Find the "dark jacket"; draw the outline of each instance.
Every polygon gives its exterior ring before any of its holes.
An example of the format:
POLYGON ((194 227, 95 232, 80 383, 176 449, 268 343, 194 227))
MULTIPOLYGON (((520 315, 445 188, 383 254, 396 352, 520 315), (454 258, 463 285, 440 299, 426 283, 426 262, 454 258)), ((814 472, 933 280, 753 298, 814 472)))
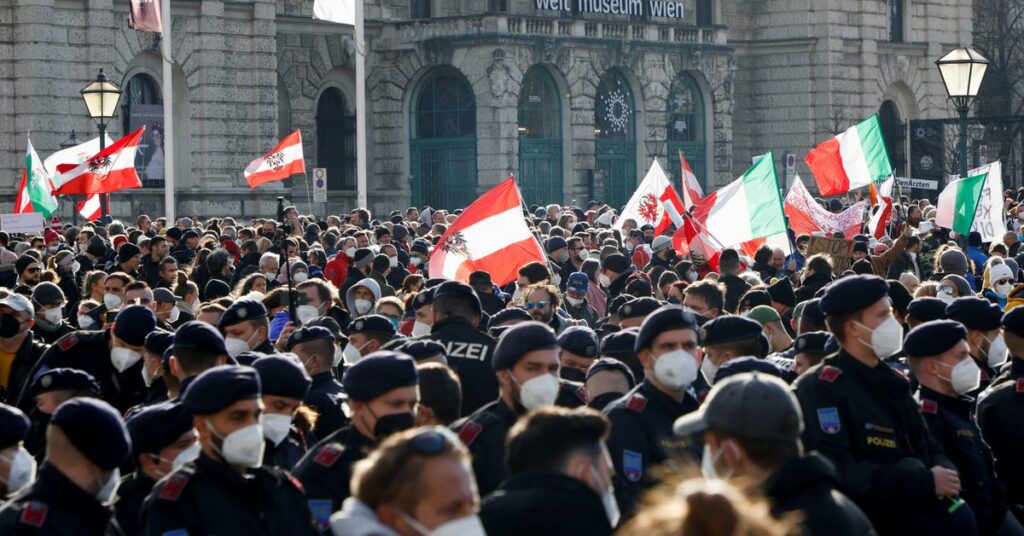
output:
POLYGON ((500 399, 487 404, 471 415, 451 424, 452 430, 458 433, 460 439, 472 455, 472 462, 475 478, 480 495, 485 495, 495 490, 505 478, 507 471, 505 463, 505 440, 508 432, 518 419, 518 414, 500 399))
POLYGON ((997 474, 1006 487, 1008 501, 1012 504, 1024 504, 1024 456, 1021 456, 1021 445, 1024 445, 1024 415, 1024 359, 1014 356, 1010 361, 1010 370, 997 378, 978 398, 976 416, 984 441, 989 445, 995 458, 997 474))
POLYGON ((115 504, 117 521, 126 536, 143 535, 143 529, 141 523, 142 505, 154 486, 155 481, 140 470, 136 471, 123 478, 117 492, 117 500, 115 504))
POLYGON ((0 509, 0 534, 7 535, 35 534, 79 536, 100 535, 118 535, 122 533, 114 517, 113 508, 102 504, 49 463, 43 463, 39 472, 38 480, 17 494, 0 509))
POLYGON ((30 329, 28 333, 15 354, 8 377, 8 384, 0 387, 0 399, 10 405, 15 405, 26 412, 35 406, 34 400, 29 396, 22 406, 21 395, 22 391, 30 385, 31 372, 35 367, 49 346, 35 338, 30 329))
POLYGON ((635 267, 631 265, 631 266, 610 284, 605 290, 609 302, 610 302, 624 291, 628 278, 635 271, 635 267))
POLYGON ((445 346, 448 366, 458 374, 462 387, 463 398, 461 415, 468 415, 498 397, 498 384, 492 364, 492 356, 496 343, 495 339, 479 331, 467 319, 460 317, 451 317, 435 322, 430 333, 422 338, 436 341, 445 346))
POLYGON ((342 408, 343 404, 347 401, 347 397, 341 384, 335 380, 330 370, 312 375, 310 389, 303 402, 317 411, 319 415, 313 433, 320 438, 326 437, 347 424, 348 420, 342 408))
POLYGON ((560 536, 574 534, 592 536, 610 535, 612 530, 600 496, 582 481, 561 473, 521 474, 510 478, 496 491, 484 499, 481 505, 480 517, 488 536, 560 536))
POLYGON ((597 312, 584 297, 583 302, 577 307, 572 306, 568 301, 565 301, 564 306, 565 311, 575 320, 579 320, 585 322, 587 326, 593 329, 597 326, 599 320, 599 316, 597 312))
POLYGON ((854 502, 837 490, 838 483, 833 465, 825 458, 815 453, 811 453, 805 456, 792 459, 775 472, 762 486, 765 496, 770 500, 772 515, 777 518, 794 511, 802 514, 804 533, 810 536, 865 536, 875 534, 873 527, 865 514, 854 502))
POLYGON ((329 531, 329 519, 331 514, 339 510, 343 501, 350 496, 350 481, 354 463, 364 458, 372 448, 371 440, 366 438, 353 426, 346 426, 328 436, 312 447, 294 468, 294 474, 301 481, 306 493, 306 502, 318 528, 322 531, 329 531))
POLYGON ((832 282, 833 278, 830 274, 820 273, 816 273, 808 277, 802 282, 800 287, 795 290, 796 299, 797 303, 814 298, 816 293, 822 288, 832 282))
POLYGON ((724 274, 719 279, 719 283, 725 286, 725 311, 734 314, 737 312, 738 305, 743 296, 751 287, 745 280, 735 275, 730 275, 724 274))

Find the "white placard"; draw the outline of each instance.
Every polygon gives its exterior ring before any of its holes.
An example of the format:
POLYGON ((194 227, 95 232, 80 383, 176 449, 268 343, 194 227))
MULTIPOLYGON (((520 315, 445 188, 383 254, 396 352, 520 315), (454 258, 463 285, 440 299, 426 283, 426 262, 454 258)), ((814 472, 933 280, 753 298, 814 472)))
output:
POLYGON ((0 229, 10 234, 42 234, 44 227, 44 221, 43 214, 38 212, 33 213, 11 214, 0 214, 0 229))

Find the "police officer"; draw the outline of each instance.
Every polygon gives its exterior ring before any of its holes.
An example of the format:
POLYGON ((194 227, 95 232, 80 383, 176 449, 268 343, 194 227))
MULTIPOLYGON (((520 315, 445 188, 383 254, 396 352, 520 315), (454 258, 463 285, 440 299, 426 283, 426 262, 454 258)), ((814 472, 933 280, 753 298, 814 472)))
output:
POLYGON ((312 518, 304 500, 301 486, 287 471, 262 465, 264 442, 261 423, 261 384, 257 372, 249 367, 225 365, 207 370, 190 383, 183 396, 184 409, 193 415, 193 425, 198 434, 201 452, 197 459, 177 469, 156 484, 143 505, 143 525, 147 534, 315 534, 312 518))
POLYGON ((28 398, 32 405, 29 415, 32 426, 26 445, 32 454, 41 458, 46 444, 46 431, 52 414, 64 402, 76 397, 99 397, 99 385, 91 375, 80 370, 69 368, 56 368, 40 373, 26 390, 29 394, 28 398))
POLYGON ((766 354, 768 349, 768 339, 763 335, 761 324, 754 320, 744 317, 727 315, 718 317, 704 324, 702 328, 703 359, 701 365, 702 376, 709 386, 715 383, 718 370, 729 362, 744 357, 751 356, 760 358, 766 354))
POLYGON ((61 367, 73 368, 85 371, 96 379, 100 386, 100 396, 122 413, 145 399, 146 389, 142 376, 142 354, 146 336, 156 328, 156 316, 148 306, 132 305, 121 310, 111 329, 100 331, 79 331, 68 334, 52 345, 42 357, 38 366, 39 370, 44 370, 61 367))
POLYGON ((600 344, 596 332, 585 326, 572 326, 565 329, 558 337, 560 367, 559 392, 556 405, 569 408, 573 408, 586 405, 588 400, 583 382, 586 378, 587 371, 599 355, 600 344))
POLYGON ((628 366, 615 358, 603 357, 594 361, 587 372, 584 384, 587 392, 588 406, 601 412, 607 405, 623 396, 636 386, 636 379, 628 366))
POLYGON ((26 397, 23 401, 27 406, 19 402, 21 393, 27 386, 33 368, 48 347, 34 336, 31 329, 34 323, 35 315, 34 307, 29 299, 19 294, 11 294, 0 301, 0 352, 13 355, 6 378, 0 381, 0 401, 5 401, 9 404, 14 405, 27 412, 31 409, 31 397, 26 397))
POLYGON ((343 387, 333 376, 331 369, 341 364, 341 353, 335 343, 335 337, 327 328, 316 326, 303 326, 296 330, 289 336, 286 346, 287 350, 296 354, 311 377, 311 387, 303 402, 318 412, 319 416, 313 431, 316 437, 323 438, 347 424, 348 419, 344 412, 343 407, 347 400, 343 387))
POLYGON ((968 332, 967 339, 970 349, 970 354, 980 369, 980 383, 970 396, 975 396, 988 387, 997 373, 996 368, 1003 364, 1007 357, 1007 349, 1004 337, 1000 332, 1002 311, 999 306, 982 298, 971 296, 954 299, 946 308, 946 316, 964 325, 968 332))
POLYGON ((290 471, 307 451, 308 445, 307 439, 311 431, 311 423, 307 421, 308 411, 300 411, 303 399, 307 396, 311 382, 308 373, 294 357, 277 354, 272 354, 255 360, 251 366, 259 373, 262 389, 263 412, 260 418, 266 443, 263 461, 264 465, 272 465, 290 471))
POLYGON ((559 389, 558 376, 559 370, 558 347, 554 331, 542 322, 530 321, 514 325, 502 334, 495 349, 492 372, 500 386, 498 398, 451 426, 472 454, 474 471, 480 494, 485 495, 496 489, 506 476, 505 457, 505 437, 519 416, 535 408, 555 403, 559 389))
POLYGON ((243 299, 233 303, 222 316, 218 324, 218 328, 224 334, 226 347, 230 356, 234 357, 240 353, 249 350, 265 353, 273 353, 275 349, 269 340, 269 322, 267 310, 261 302, 253 299, 243 299))
POLYGON ((16 495, 0 509, 0 534, 119 535, 121 531, 114 517, 114 510, 109 504, 114 497, 120 478, 118 467, 127 459, 132 447, 123 421, 115 409, 99 399, 76 398, 63 404, 54 413, 47 431, 48 439, 45 458, 36 481, 16 495))
POLYGON ((127 419, 126 426, 132 441, 132 460, 137 469, 122 480, 117 492, 116 515, 122 530, 129 536, 142 534, 141 513, 143 502, 157 481, 185 464, 194 460, 199 455, 199 447, 192 423, 192 417, 181 404, 174 404, 165 402, 144 408, 127 419))
POLYGON ((991 448, 996 461, 997 474, 1006 487, 1008 502, 1013 505, 1024 505, 1024 457, 1020 451, 1024 441, 1024 396, 1024 308, 1017 307, 1006 313, 1001 322, 1011 357, 1009 370, 998 377, 978 398, 976 415, 984 440, 991 448))
POLYGON ((434 288, 432 309, 433 321, 430 335, 423 337, 439 342, 445 346, 449 365, 459 376, 463 389, 462 415, 468 415, 498 397, 498 386, 492 367, 492 357, 496 344, 493 338, 477 330, 481 317, 481 307, 479 299, 470 286, 456 281, 447 281, 434 288))
POLYGON ((31 483, 35 479, 36 462, 24 446, 30 429, 30 422, 23 412, 12 406, 0 403, 0 465, 6 468, 0 470, 0 506, 4 505, 4 498, 17 492, 31 483))
POLYGON ((168 368, 179 384, 178 391, 180 399, 191 382, 203 372, 214 367, 227 364, 229 360, 224 338, 216 328, 206 322, 198 321, 188 321, 176 330, 171 348, 172 352, 168 362, 168 368))
MULTIPOLYGON (((918 396, 922 413, 932 435, 942 446, 945 454, 956 464, 963 487, 961 496, 970 506, 975 515, 979 534, 996 534, 1007 517, 1004 486, 996 479, 992 455, 973 419, 973 400, 965 395, 975 389, 980 379, 978 365, 969 355, 968 332, 961 323, 950 320, 938 320, 921 324, 909 332, 905 339, 904 348, 920 385, 918 396)), ((1024 531, 1014 519, 1016 535, 1024 531)))
POLYGON ((794 384, 805 420, 804 441, 806 449, 819 451, 835 464, 842 489, 864 510, 880 534, 928 533, 941 534, 951 530, 960 535, 974 532, 974 521, 968 505, 949 511, 949 498, 959 494, 961 484, 954 467, 929 434, 905 378, 880 360, 902 350, 903 335, 901 326, 892 313, 886 281, 875 275, 846 276, 825 289, 821 302, 828 326, 841 350, 803 374, 794 384))
POLYGON ((306 490, 309 510, 313 513, 318 529, 328 531, 330 514, 339 510, 343 501, 352 494, 349 487, 353 463, 364 458, 375 445, 391 434, 412 427, 415 420, 415 409, 418 402, 418 375, 415 362, 411 357, 397 352, 381 351, 365 357, 346 371, 342 383, 348 395, 352 409, 351 424, 341 428, 312 447, 294 469, 306 490))
POLYGON ((162 357, 164 352, 173 345, 174 334, 166 331, 157 330, 148 334, 144 342, 142 376, 146 391, 143 405, 157 404, 168 400, 167 387, 162 368, 162 357))
POLYGON ((627 514, 633 512, 641 492, 656 482, 648 470, 674 457, 689 455, 693 459, 699 458, 699 450, 684 440, 676 439, 672 431, 672 425, 677 418, 698 408, 699 403, 691 388, 701 367, 700 335, 694 315, 675 305, 667 305, 660 308, 645 319, 636 340, 634 349, 645 372, 645 379, 623 397, 608 405, 604 411, 612 423, 612 431, 607 443, 615 469, 615 494, 622 511, 627 514))

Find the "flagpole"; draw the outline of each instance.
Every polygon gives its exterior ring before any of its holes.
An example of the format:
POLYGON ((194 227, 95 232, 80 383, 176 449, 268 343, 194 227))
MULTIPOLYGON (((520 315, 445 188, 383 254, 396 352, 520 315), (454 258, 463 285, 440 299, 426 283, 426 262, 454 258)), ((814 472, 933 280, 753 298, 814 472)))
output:
POLYGON ((303 165, 303 173, 307 187, 307 198, 309 214, 311 215, 313 214, 312 205, 312 197, 311 195, 312 185, 308 177, 308 175, 305 169, 305 165, 303 165))
POLYGON ((163 74, 162 89, 164 132, 163 130, 164 182, 164 201, 165 205, 164 214, 169 226, 173 226, 176 220, 175 215, 174 147, 173 106, 172 40, 171 0, 161 0, 161 27, 162 76, 163 74))
POLYGON ((364 0, 355 0, 354 46, 356 54, 355 62, 356 86, 356 140, 357 208, 368 208, 367 193, 366 131, 366 106, 365 83, 366 76, 365 69, 365 56, 367 51, 364 41, 364 0))
POLYGON ((688 214, 687 217, 693 222, 697 224, 704 233, 716 243, 719 249, 725 249, 725 247, 720 240, 719 240, 696 218, 688 214))

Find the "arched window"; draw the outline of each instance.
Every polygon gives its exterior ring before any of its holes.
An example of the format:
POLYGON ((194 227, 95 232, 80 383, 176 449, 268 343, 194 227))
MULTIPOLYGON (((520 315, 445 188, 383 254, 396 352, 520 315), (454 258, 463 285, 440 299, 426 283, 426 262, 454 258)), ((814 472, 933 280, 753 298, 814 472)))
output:
POLYGON ((679 157, 681 153, 690 166, 702 187, 706 192, 706 169, 707 150, 705 109, 703 97, 697 82, 688 74, 682 73, 672 82, 666 106, 667 119, 669 174, 676 179, 675 183, 678 188, 681 165, 679 157))
POLYGON ((519 95, 518 112, 519 161, 518 185, 528 203, 556 203, 561 201, 563 184, 562 167, 562 112, 559 91, 550 73, 543 66, 533 66, 527 72, 519 95))
POLYGON ((603 183, 604 201, 613 206, 621 206, 627 201, 637 186, 636 167, 636 147, 635 112, 633 94, 627 80, 617 69, 604 73, 599 83, 595 99, 595 169, 599 182, 603 183))
POLYGON ((891 100, 887 100, 882 103, 879 112, 879 121, 885 143, 894 171, 898 174, 904 173, 906 165, 906 125, 896 104, 891 100))
POLYGON ((327 184, 329 190, 350 190, 355 188, 355 166, 356 162, 355 143, 355 116, 349 110, 344 96, 340 90, 333 86, 323 91, 318 101, 316 118, 317 132, 317 166, 327 170, 327 184))
POLYGON ((477 175, 476 146, 476 116, 475 97, 468 81, 459 71, 449 67, 439 67, 427 74, 419 85, 413 99, 411 112, 410 169, 412 177, 412 197, 414 204, 427 205, 436 208, 456 209, 469 204, 476 196, 477 175))
POLYGON ((160 88, 155 79, 148 74, 138 73, 131 77, 124 86, 122 108, 123 133, 127 134, 145 125, 146 131, 137 149, 135 167, 144 187, 163 187, 165 170, 163 102, 160 88))

